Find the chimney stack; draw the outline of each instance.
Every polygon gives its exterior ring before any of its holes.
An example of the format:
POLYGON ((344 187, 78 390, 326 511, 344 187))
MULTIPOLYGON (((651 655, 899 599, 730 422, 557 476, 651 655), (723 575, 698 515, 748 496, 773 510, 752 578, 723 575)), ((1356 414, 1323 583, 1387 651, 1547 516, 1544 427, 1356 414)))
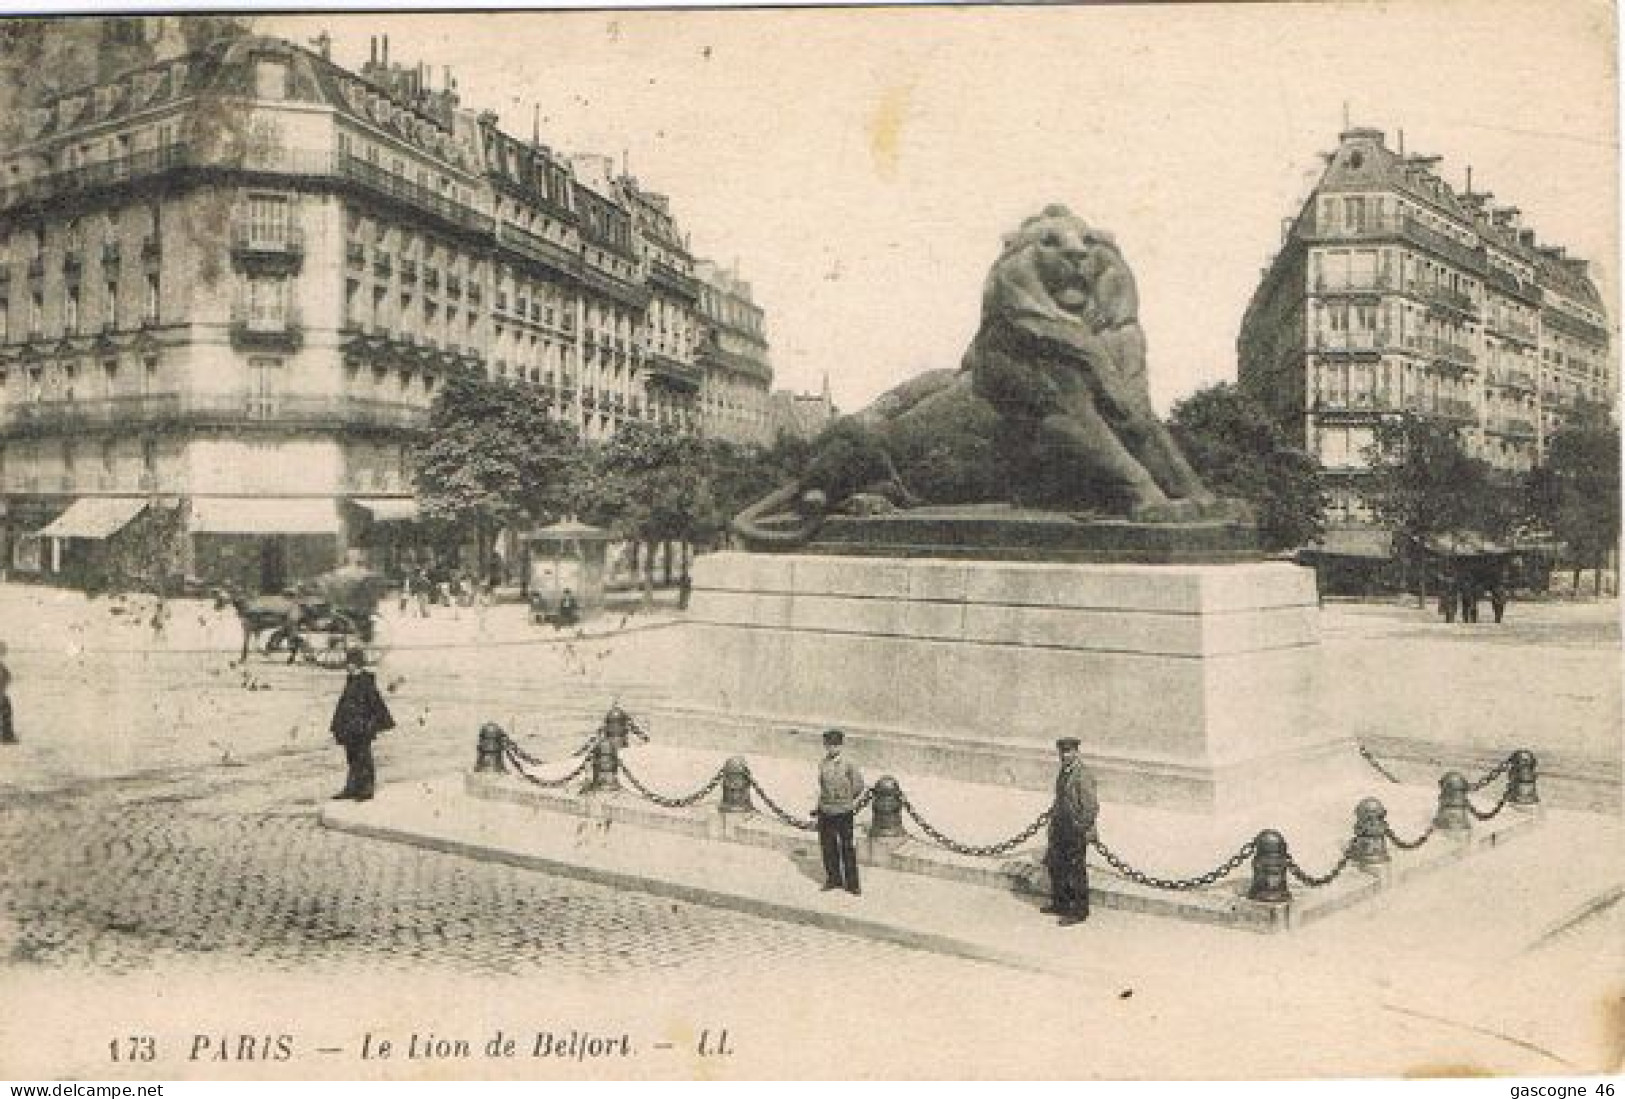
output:
POLYGON ((378 41, 377 36, 370 36, 370 54, 369 65, 376 65, 378 61, 378 41))
POLYGON ((386 68, 389 64, 389 43, 388 34, 382 36, 382 49, 381 62, 386 68))

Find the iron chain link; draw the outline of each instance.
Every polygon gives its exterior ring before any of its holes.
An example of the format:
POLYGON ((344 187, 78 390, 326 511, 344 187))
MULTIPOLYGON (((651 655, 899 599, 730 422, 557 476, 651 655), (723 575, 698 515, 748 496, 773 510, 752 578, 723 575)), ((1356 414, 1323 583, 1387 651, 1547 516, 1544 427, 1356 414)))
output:
POLYGON ((817 827, 815 823, 805 821, 786 812, 770 797, 752 775, 749 782, 751 787, 771 813, 784 823, 799 830, 806 831, 814 831, 817 827))
POLYGON ((533 765, 542 762, 525 754, 510 741, 504 741, 504 752, 520 777, 537 786, 553 788, 564 787, 583 775, 591 765, 591 759, 583 760, 570 774, 554 779, 545 779, 528 773, 525 768, 527 762, 533 765))
POLYGON ((1287 868, 1290 874, 1306 887, 1315 888, 1330 885, 1342 872, 1352 860, 1356 841, 1351 839, 1339 860, 1327 874, 1318 876, 1313 875, 1304 870, 1295 858, 1289 858, 1287 868))
POLYGON ((977 857, 1003 857, 1027 842, 1048 823, 1051 815, 1050 810, 1045 810, 1029 825, 1016 835, 1002 842, 985 845, 970 845, 958 843, 934 827, 920 815, 905 796, 901 803, 904 810, 926 835, 939 845, 958 854, 977 857))
POLYGON ((1481 810, 1472 804, 1471 800, 1467 798, 1467 806, 1472 815, 1479 821, 1488 821, 1497 816, 1507 803, 1510 793, 1510 783, 1507 789, 1503 791, 1493 808, 1487 811, 1481 810))
POLYGON ((1391 826, 1385 826, 1385 837, 1397 847, 1403 850, 1413 850, 1421 847, 1430 839, 1436 827, 1430 823, 1427 829, 1416 839, 1412 841, 1406 841, 1393 831, 1391 826))
POLYGON ((1134 868, 1120 858, 1097 837, 1091 843, 1112 867, 1137 884, 1168 890, 1187 891, 1208 886, 1227 876, 1253 856, 1256 846, 1255 841, 1249 841, 1240 847, 1232 857, 1205 874, 1183 879, 1168 879, 1156 878, 1134 868))
POLYGON ((1481 778, 1469 786, 1469 791, 1478 791, 1489 785, 1508 771, 1512 765, 1513 757, 1510 755, 1497 766, 1481 778))
POLYGON ((723 773, 720 769, 700 788, 691 794, 680 797, 667 797, 656 793, 643 784, 626 766, 623 760, 620 765, 620 774, 637 793, 649 800, 664 807, 674 809, 687 808, 704 799, 720 784, 723 778, 723 773))

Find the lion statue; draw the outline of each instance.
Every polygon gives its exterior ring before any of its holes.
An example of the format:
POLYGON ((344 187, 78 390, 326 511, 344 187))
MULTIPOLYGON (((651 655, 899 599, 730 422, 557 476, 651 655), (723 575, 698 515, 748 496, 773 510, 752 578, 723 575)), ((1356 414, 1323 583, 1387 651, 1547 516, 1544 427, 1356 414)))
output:
POLYGON ((1063 206, 1050 206, 1007 237, 985 283, 980 326, 958 370, 935 370, 904 383, 826 431, 804 475, 739 514, 733 529, 749 543, 792 545, 809 538, 826 514, 872 514, 887 507, 1003 501, 1022 506, 1160 522, 1247 518, 1245 505, 1218 498, 1202 484, 1151 407, 1146 378, 1146 349, 1134 278, 1110 234, 1090 227, 1063 206))

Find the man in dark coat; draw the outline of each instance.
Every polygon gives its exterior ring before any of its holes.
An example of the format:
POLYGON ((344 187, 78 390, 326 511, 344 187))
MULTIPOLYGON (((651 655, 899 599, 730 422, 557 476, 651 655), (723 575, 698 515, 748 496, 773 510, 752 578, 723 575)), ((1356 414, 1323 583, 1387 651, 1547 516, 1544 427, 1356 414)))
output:
POLYGON ((18 744, 14 726, 12 703, 9 696, 9 688, 11 677, 9 669, 4 660, 7 650, 4 642, 0 642, 0 744, 18 744))
POLYGON ((393 718, 377 687, 374 674, 365 667, 365 655, 362 649, 350 649, 346 655, 347 682, 335 709, 330 729, 336 741, 344 747, 348 769, 344 788, 333 798, 366 801, 373 797, 375 785, 375 769, 372 748, 373 739, 380 733, 395 727, 393 718))
POLYGON ((1094 840, 1098 805, 1094 781, 1079 759, 1080 740, 1073 738, 1064 738, 1057 741, 1061 765, 1056 781, 1055 796, 1049 823, 1048 849, 1045 859, 1052 883, 1052 904, 1042 909, 1045 913, 1058 915, 1061 926, 1075 925, 1089 917, 1089 891, 1086 859, 1088 846, 1094 840))

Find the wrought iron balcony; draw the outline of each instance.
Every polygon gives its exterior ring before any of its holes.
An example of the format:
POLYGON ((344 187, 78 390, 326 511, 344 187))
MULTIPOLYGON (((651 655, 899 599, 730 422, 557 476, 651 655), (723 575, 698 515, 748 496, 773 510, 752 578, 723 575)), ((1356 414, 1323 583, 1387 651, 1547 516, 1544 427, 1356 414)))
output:
POLYGON ((303 261, 305 248, 303 231, 299 226, 283 224, 275 225, 256 224, 245 219, 237 219, 231 224, 230 237, 231 254, 238 265, 258 270, 270 269, 285 273, 297 270, 303 261))
POLYGON ((279 311, 255 310, 245 302, 238 302, 233 306, 230 329, 233 346, 241 348, 262 348, 292 351, 303 345, 303 330, 297 306, 289 305, 279 311))
POLYGON ((1448 340, 1435 337, 1426 341, 1426 349, 1436 361, 1463 368, 1471 368, 1477 363, 1477 355, 1468 348, 1448 340))
POLYGON ((87 431, 123 431, 132 427, 259 426, 267 428, 381 429, 420 430, 427 426, 428 412, 426 405, 335 395, 313 395, 173 394, 34 402, 0 407, 0 433, 15 436, 87 431))

